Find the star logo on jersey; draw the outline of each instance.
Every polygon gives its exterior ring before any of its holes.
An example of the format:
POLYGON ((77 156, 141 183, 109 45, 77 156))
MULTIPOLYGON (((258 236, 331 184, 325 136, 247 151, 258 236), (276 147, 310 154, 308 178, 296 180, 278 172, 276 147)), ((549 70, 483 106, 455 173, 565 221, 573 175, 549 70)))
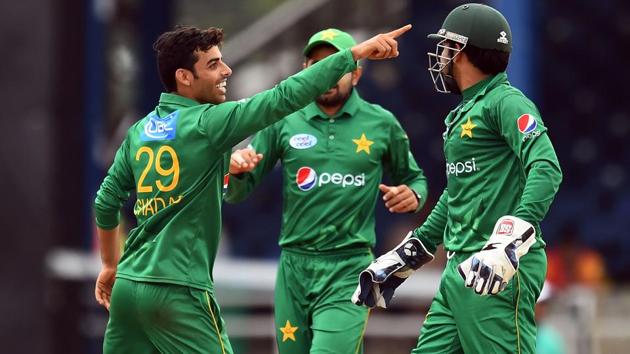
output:
POLYGON ((374 142, 367 139, 366 135, 363 132, 361 136, 359 139, 355 139, 351 140, 357 145, 356 153, 358 153, 362 151, 367 152, 365 153, 370 154, 370 146, 375 143, 374 142))
POLYGON ((338 35, 334 30, 330 29, 323 31, 321 36, 321 40, 334 40, 334 38, 338 35))
POLYGON ((295 334, 295 333, 298 329, 298 327, 293 327, 290 322, 291 321, 287 320, 285 326, 279 329, 282 333, 283 335, 282 342, 284 342, 288 340, 296 341, 295 334))
POLYGON ((472 122, 470 117, 468 117, 468 119, 466 123, 461 125, 462 130, 459 138, 463 138, 464 136, 468 136, 469 138, 473 138, 473 128, 477 127, 478 126, 473 123, 472 122))

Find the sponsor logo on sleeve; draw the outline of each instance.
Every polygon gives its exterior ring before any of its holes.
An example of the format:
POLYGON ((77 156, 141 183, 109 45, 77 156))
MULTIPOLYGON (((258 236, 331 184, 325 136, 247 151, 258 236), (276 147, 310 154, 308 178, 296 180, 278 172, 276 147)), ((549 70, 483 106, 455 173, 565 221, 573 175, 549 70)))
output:
POLYGON ((141 141, 171 140, 176 137, 176 128, 179 112, 180 111, 175 111, 165 117, 161 118, 154 113, 150 114, 144 125, 144 129, 141 133, 141 141))
POLYGON ((316 145, 317 143, 317 138, 314 136, 310 134, 296 134, 291 137, 289 141, 290 146, 296 149, 307 149, 312 147, 316 145))
POLYGON ((524 134, 530 133, 536 129, 538 124, 537 123, 536 119, 533 115, 529 114, 523 114, 517 119, 517 123, 519 131, 524 134))
POLYGON ((530 114, 522 114, 517 120, 517 126, 519 130, 523 135, 522 141, 524 142, 530 139, 534 139, 542 134, 542 130, 536 130, 538 127, 538 125, 536 117, 530 114))

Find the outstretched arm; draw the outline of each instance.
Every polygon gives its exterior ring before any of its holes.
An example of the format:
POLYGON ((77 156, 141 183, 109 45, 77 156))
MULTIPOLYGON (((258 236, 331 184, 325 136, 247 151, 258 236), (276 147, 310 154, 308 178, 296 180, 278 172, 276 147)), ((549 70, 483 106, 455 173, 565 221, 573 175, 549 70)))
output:
POLYGON ((407 25, 389 33, 377 35, 357 45, 350 49, 341 51, 321 60, 283 81, 274 88, 260 93, 248 99, 234 102, 228 102, 214 106, 209 106, 202 116, 199 128, 211 139, 215 141, 215 145, 219 150, 224 151, 230 148, 250 135, 268 126, 312 102, 317 97, 335 85, 344 74, 355 70, 357 60, 366 59, 378 60, 398 57, 399 52, 396 38, 410 29, 412 25, 407 25))

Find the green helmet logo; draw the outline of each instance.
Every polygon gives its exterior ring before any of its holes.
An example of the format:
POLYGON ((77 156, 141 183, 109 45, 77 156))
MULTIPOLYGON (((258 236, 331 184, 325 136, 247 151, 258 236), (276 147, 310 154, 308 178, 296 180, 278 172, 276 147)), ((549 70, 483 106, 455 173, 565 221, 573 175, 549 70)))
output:
POLYGON ((427 53, 429 57, 429 70, 437 91, 443 93, 460 92, 450 73, 453 59, 468 45, 483 49, 511 52, 512 48, 512 37, 509 25, 504 16, 495 9, 487 5, 471 3, 458 6, 450 12, 444 21, 441 29, 436 34, 430 34, 428 38, 440 40, 437 45, 435 53, 427 53))

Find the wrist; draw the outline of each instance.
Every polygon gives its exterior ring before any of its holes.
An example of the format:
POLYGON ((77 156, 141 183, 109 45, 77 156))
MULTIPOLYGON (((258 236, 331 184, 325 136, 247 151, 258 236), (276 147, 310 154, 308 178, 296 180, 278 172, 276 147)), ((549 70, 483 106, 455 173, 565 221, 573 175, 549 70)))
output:
POLYGON ((102 269, 105 270, 111 270, 116 271, 117 269, 117 264, 112 264, 109 262, 103 262, 102 265, 102 269))

